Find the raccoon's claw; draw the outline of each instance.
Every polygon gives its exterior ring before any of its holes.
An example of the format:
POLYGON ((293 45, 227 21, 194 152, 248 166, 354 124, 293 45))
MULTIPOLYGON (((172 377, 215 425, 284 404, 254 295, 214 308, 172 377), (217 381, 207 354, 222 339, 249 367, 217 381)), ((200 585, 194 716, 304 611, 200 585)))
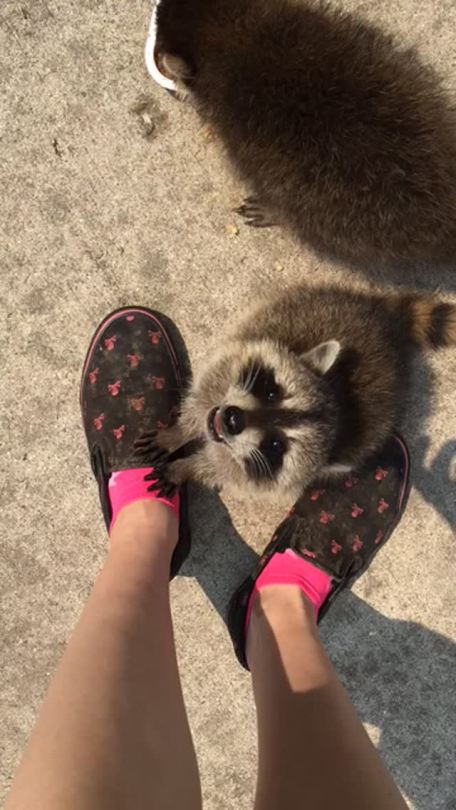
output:
POLYGON ((143 433, 134 441, 133 445, 136 452, 141 452, 144 450, 148 449, 155 444, 155 440, 158 434, 158 430, 151 430, 143 433))
POLYGON ((169 457, 169 451, 158 446, 156 442, 157 431, 151 431, 141 435, 134 443, 134 450, 135 456, 140 458, 143 463, 145 462, 153 468, 152 472, 144 476, 144 480, 153 482, 148 491, 158 491, 163 495, 168 489, 168 483, 166 479, 166 468, 169 457))
POLYGON ((153 468, 151 472, 144 476, 144 481, 152 483, 147 488, 149 492, 157 492, 160 497, 171 498, 175 493, 177 488, 175 484, 171 482, 167 479, 166 472, 167 466, 170 459, 170 452, 156 444, 156 438, 159 431, 153 430, 141 435, 134 443, 134 454, 153 468))
POLYGON ((153 468, 151 472, 144 476, 144 481, 156 481, 160 476, 163 482, 165 475, 164 471, 166 467, 166 463, 160 462, 154 463, 153 468))
POLYGON ((150 465, 155 467, 162 466, 165 464, 169 456, 169 452, 158 447, 152 449, 147 455, 147 459, 150 463, 150 465))
POLYGON ((161 448, 152 441, 141 444, 135 444, 134 451, 136 457, 141 457, 143 461, 147 461, 150 465, 155 467, 164 463, 165 463, 168 456, 168 451, 161 448))
POLYGON ((148 460, 150 464, 153 468, 151 472, 144 476, 144 481, 152 483, 146 488, 150 492, 157 492, 160 497, 170 498, 176 493, 177 487, 173 482, 169 481, 166 474, 167 464, 169 457, 169 453, 156 447, 156 452, 149 455, 148 460))
POLYGON ((247 197, 239 207, 235 209, 235 212, 244 218, 248 226, 258 228, 264 228, 271 227, 275 225, 266 209, 262 205, 258 198, 251 196, 252 197, 247 197))
POLYGON ((160 497, 170 498, 174 496, 177 489, 176 485, 162 478, 157 478, 157 471, 154 471, 150 476, 146 476, 144 480, 154 479, 152 483, 147 487, 147 491, 152 492, 157 492, 160 497))

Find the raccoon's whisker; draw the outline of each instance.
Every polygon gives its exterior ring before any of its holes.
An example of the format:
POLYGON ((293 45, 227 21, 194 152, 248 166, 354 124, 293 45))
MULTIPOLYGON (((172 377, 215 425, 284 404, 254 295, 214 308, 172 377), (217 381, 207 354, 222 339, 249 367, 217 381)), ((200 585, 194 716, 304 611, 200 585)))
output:
POLYGON ((265 471, 266 472, 268 477, 273 481, 274 477, 271 466, 268 460, 262 451, 258 449, 257 447, 256 452, 260 458, 261 459, 262 467, 265 471))
POLYGON ((245 380, 243 384, 244 393, 247 394, 249 393, 252 380, 256 365, 256 364, 253 360, 248 368, 248 372, 246 376, 245 380))
POLYGON ((257 362, 253 367, 255 370, 251 380, 250 379, 249 385, 247 389, 247 393, 251 392, 254 386, 259 374, 261 370, 261 363, 257 362))
POLYGON ((255 448, 252 451, 249 459, 250 463, 250 467, 252 472, 254 476, 257 480, 261 478, 262 473, 263 469, 261 464, 261 460, 257 456, 255 448))
POLYGON ((245 394, 248 392, 249 385, 253 370, 253 366, 252 363, 249 367, 248 372, 242 386, 245 394))
POLYGON ((259 477, 259 471, 258 462, 254 454, 254 450, 253 448, 245 462, 249 474, 257 478, 259 477))
POLYGON ((261 455, 263 468, 265 472, 266 476, 266 478, 268 478, 273 481, 273 477, 272 472, 267 462, 264 457, 264 456, 261 455))
POLYGON ((252 457, 253 457, 255 466, 258 473, 258 477, 265 477, 273 480, 274 477, 270 466, 268 461, 262 452, 258 448, 254 448, 252 452, 252 457))

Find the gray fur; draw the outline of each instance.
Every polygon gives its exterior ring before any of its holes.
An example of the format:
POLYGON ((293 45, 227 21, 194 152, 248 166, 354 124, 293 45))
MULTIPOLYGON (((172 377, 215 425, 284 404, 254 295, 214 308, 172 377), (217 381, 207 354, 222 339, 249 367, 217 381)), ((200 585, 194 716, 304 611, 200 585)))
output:
POLYGON ((189 477, 211 487, 228 488, 239 495, 292 501, 298 497, 303 487, 323 477, 358 467, 369 455, 380 448, 398 424, 406 390, 413 344, 431 345, 435 335, 434 313, 438 312, 442 341, 437 346, 455 342, 455 308, 446 304, 442 320, 442 305, 432 298, 379 296, 350 293, 336 288, 314 289, 299 285, 248 312, 238 328, 222 341, 220 347, 201 368, 185 401, 177 427, 159 434, 159 445, 172 450, 195 437, 203 436, 205 440, 199 452, 189 458, 173 463, 169 472, 171 480, 180 483, 189 477), (241 408, 247 425, 238 435, 225 435, 225 442, 214 441, 208 428, 208 417, 214 408, 241 408), (261 443, 271 431, 283 436, 287 446, 280 469, 273 475, 268 475, 268 460, 257 457, 261 443), (259 360, 263 366, 273 370, 275 382, 281 391, 279 401, 263 403, 256 394, 259 360), (260 481, 253 476, 246 461, 252 454, 255 474, 260 473, 260 481))

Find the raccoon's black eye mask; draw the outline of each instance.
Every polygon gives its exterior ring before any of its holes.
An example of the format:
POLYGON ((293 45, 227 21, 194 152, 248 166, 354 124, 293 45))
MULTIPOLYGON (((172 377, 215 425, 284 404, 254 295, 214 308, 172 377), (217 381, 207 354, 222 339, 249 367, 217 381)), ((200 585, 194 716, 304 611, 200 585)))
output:
POLYGON ((273 369, 265 366, 259 361, 254 361, 242 371, 240 378, 239 383, 246 393, 250 393, 260 402, 264 405, 274 404, 280 401, 284 398, 284 392, 282 388, 276 381, 273 369))
POLYGON ((285 435, 279 431, 274 430, 268 432, 261 442, 258 448, 254 448, 245 460, 245 468, 248 476, 258 482, 267 480, 274 481, 283 464, 283 459, 288 448, 289 443, 285 435))

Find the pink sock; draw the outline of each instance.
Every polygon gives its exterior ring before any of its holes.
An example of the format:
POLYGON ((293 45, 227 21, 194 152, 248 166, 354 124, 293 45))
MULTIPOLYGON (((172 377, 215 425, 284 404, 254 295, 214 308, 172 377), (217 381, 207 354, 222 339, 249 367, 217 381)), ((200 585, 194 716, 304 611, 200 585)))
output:
POLYGON ((112 515, 109 532, 111 532, 114 524, 121 509, 128 504, 141 499, 148 499, 158 501, 170 507, 177 517, 179 516, 179 494, 175 494, 172 498, 167 498, 159 496, 157 492, 149 492, 148 487, 154 482, 150 481, 144 481, 144 477, 153 471, 153 467, 141 468, 134 468, 118 471, 112 473, 108 482, 108 490, 112 511, 112 515))
POLYGON ((266 586, 275 585, 297 585, 302 591, 313 606, 316 621, 320 608, 330 592, 332 587, 332 581, 329 575, 297 554, 291 549, 286 549, 284 553, 279 552, 273 555, 257 579, 250 597, 246 615, 245 630, 247 635, 252 609, 255 599, 259 591, 266 586))

